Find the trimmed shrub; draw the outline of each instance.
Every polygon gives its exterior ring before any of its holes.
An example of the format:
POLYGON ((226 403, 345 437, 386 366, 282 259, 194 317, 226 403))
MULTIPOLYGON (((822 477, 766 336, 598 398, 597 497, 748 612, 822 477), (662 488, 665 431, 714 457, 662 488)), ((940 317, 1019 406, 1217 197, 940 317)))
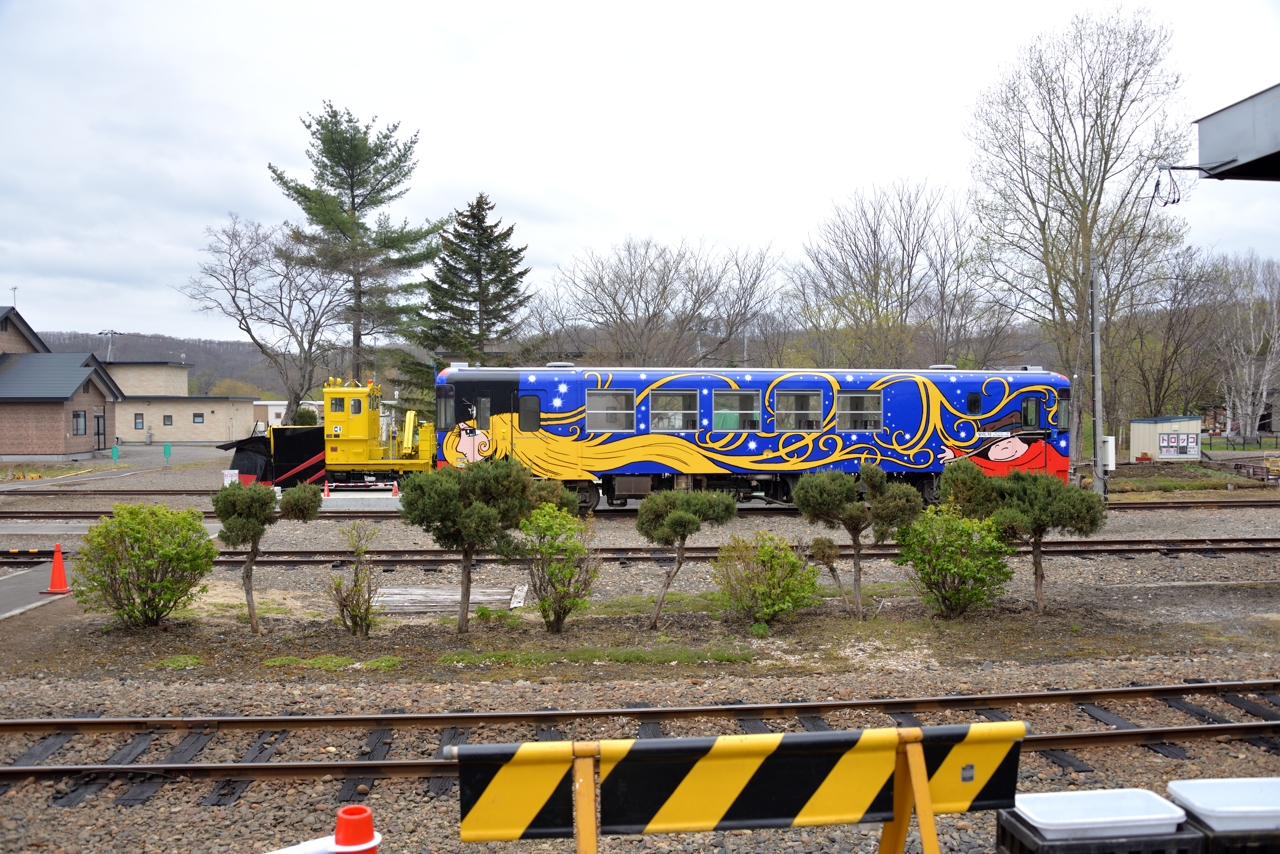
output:
POLYGON ((318 417, 316 411, 309 407, 299 407, 296 412, 293 421, 293 426, 318 426, 318 417))
POLYGON ((648 628, 656 631, 666 595, 684 563, 685 550, 689 537, 700 531, 703 524, 722 525, 737 515, 737 503, 735 497, 727 493, 702 491, 689 492, 677 491, 662 491, 652 493, 643 500, 638 510, 636 530, 648 541, 658 545, 675 547, 675 559, 671 568, 666 572, 648 628))
POLYGON ((751 623, 767 625, 777 618, 791 613, 816 601, 818 568, 808 563, 784 540, 765 531, 759 531, 750 541, 734 535, 728 543, 720 548, 716 559, 712 561, 713 573, 728 610, 739 615, 751 623))
POLYGON ((213 494, 212 501, 215 513, 223 525, 217 536, 229 548, 249 546, 242 572, 242 584, 245 594, 251 632, 257 635, 260 631, 253 591, 253 571, 260 552, 260 542, 268 527, 276 522, 277 497, 273 488, 256 483, 247 487, 234 482, 213 494))
POLYGON ((531 592, 549 633, 561 633, 566 618, 575 611, 586 607, 591 590, 598 575, 599 559, 590 548, 590 527, 573 514, 548 502, 535 509, 528 518, 519 524, 525 539, 518 549, 529 575, 531 592))
POLYGON ((354 555, 352 575, 350 583, 340 576, 332 580, 329 591, 329 597, 337 609, 339 622, 352 635, 367 639, 376 618, 375 598, 378 591, 377 579, 365 558, 370 545, 379 533, 378 527, 371 522, 360 520, 338 529, 354 555))
POLYGON ((174 511, 159 505, 118 505, 113 505, 113 516, 90 527, 73 567, 75 598, 90 611, 109 613, 126 626, 156 626, 173 611, 187 605, 207 589, 201 582, 211 571, 219 551, 204 528, 201 512, 193 509, 174 511))
POLYGON ((936 615, 949 619, 960 616, 973 607, 988 605, 1004 592, 1004 586, 1014 574, 1005 558, 1015 551, 1003 541, 999 527, 993 521, 969 519, 946 507, 930 507, 911 525, 899 533, 900 556, 894 563, 911 566, 913 583, 924 601, 932 607, 936 615))
POLYGON ((279 503, 281 517, 286 520, 306 522, 313 521, 318 518, 323 500, 323 492, 320 486, 314 484, 302 483, 283 491, 279 503))

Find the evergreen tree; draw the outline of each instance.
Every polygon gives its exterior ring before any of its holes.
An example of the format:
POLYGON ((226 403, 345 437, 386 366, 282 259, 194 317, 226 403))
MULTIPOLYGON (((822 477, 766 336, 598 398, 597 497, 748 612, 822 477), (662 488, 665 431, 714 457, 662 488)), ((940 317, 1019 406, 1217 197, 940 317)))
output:
POLYGON ((291 178, 274 165, 268 164, 273 179, 286 196, 298 204, 314 230, 297 234, 313 253, 313 262, 343 274, 349 283, 352 332, 352 370, 355 380, 362 380, 365 364, 364 337, 393 327, 400 313, 395 304, 395 280, 406 272, 426 266, 438 251, 438 235, 448 221, 442 220, 413 228, 408 221, 395 225, 387 214, 375 212, 404 196, 417 163, 414 157, 418 133, 403 141, 396 140, 398 122, 376 132, 373 123, 361 124, 348 109, 340 111, 326 100, 322 114, 301 120, 312 138, 307 155, 313 167, 312 185, 291 178))
MULTIPOLYGON (((501 219, 490 223, 489 214, 495 206, 483 192, 466 209, 456 211, 452 225, 442 234, 440 253, 434 264, 435 276, 422 284, 426 300, 403 334, 409 342, 429 350, 442 350, 463 355, 476 364, 484 364, 490 357, 486 352, 492 344, 510 337, 515 329, 515 317, 532 297, 521 285, 530 268, 520 268, 527 247, 511 247, 514 225, 503 229, 501 219)), ((401 367, 412 384, 422 387, 428 378, 428 366, 417 363, 401 367)))

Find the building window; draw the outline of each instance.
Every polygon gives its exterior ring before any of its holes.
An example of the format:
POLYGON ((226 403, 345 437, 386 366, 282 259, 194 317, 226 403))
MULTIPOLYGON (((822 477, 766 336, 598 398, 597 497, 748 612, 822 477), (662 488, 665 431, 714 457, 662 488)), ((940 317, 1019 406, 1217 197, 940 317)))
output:
POLYGON ((519 400, 518 429, 522 432, 537 432, 541 427, 541 419, 540 400, 537 395, 521 395, 519 400))
POLYGON ((820 431, 822 426, 822 396, 820 392, 812 391, 792 391, 776 393, 776 404, 775 421, 777 430, 820 431))
POLYGON ((204 424, 204 413, 193 413, 193 424, 204 424))
POLYGON ((281 412, 275 412, 273 416, 274 419, 278 421, 282 419, 283 413, 281 412))
POLYGON ((875 430, 881 428, 881 398, 878 393, 862 392, 837 394, 837 429, 842 431, 875 430))
POLYGON ((634 391, 628 390, 597 390, 586 392, 586 428, 588 432, 629 432, 635 430, 634 391))
POLYGON ((671 391, 654 392, 651 396, 651 406, 650 429, 654 431, 666 432, 698 430, 698 393, 694 391, 671 391))
POLYGON ((141 413, 134 413, 134 429, 139 430, 144 429, 144 415, 141 413))
POLYGON ((90 391, 91 381, 86 381, 83 387, 83 393, 87 395, 90 391))
POLYGON ((720 431, 760 430, 760 391, 714 391, 712 429, 720 431))
POLYGON ((163 415, 163 426, 173 426, 173 415, 163 415))
POLYGON ((72 416, 72 431, 73 435, 86 435, 87 429, 87 424, 86 411, 73 411, 72 416))
POLYGON ((344 412, 344 398, 335 396, 331 398, 330 409, 331 412, 344 412))

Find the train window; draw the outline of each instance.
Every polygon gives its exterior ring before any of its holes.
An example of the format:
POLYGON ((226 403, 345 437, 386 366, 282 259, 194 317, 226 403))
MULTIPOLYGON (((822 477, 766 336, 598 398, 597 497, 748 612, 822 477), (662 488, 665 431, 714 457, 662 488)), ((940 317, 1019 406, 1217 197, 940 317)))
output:
POLYGON ((330 411, 336 413, 345 411, 345 399, 341 397, 335 396, 330 399, 330 411))
POLYGON ((1021 410, 1021 420, 1023 429, 1038 429, 1040 425, 1040 411, 1039 400, 1034 397, 1023 398, 1021 410))
POLYGON ((588 432, 616 432, 635 431, 634 391, 605 389, 586 392, 586 428, 588 432))
POLYGON ((761 425, 760 402, 760 391, 749 391, 734 390, 730 391, 714 391, 713 396, 713 429, 726 431, 759 430, 761 425))
POLYGON ((541 427, 541 419, 540 400, 537 395, 521 395, 519 399, 518 429, 522 432, 537 432, 541 427))
POLYGON ((455 389, 452 384, 443 384, 436 387, 436 430, 441 431, 452 430, 456 425, 456 417, 454 401, 455 389))
POLYGON ((697 391, 665 391, 652 393, 651 400, 650 430, 659 432, 688 431, 697 430, 699 425, 698 396, 697 391))
POLYGON ((491 399, 488 393, 477 396, 475 403, 475 424, 478 429, 487 430, 490 428, 491 411, 491 399))
POLYGON ((362 413, 362 399, 358 397, 353 397, 350 401, 350 409, 349 414, 354 416, 362 413))
POLYGON ((967 413, 971 415, 977 414, 981 411, 982 395, 977 392, 970 392, 967 397, 967 413))
POLYGON ((783 430, 816 431, 821 430, 823 421, 822 394, 816 391, 802 391, 798 392, 776 392, 776 429, 783 430))
POLYGON ((882 403, 880 394, 872 392, 854 392, 850 393, 838 393, 837 398, 837 429, 843 431, 874 430, 881 428, 882 403))

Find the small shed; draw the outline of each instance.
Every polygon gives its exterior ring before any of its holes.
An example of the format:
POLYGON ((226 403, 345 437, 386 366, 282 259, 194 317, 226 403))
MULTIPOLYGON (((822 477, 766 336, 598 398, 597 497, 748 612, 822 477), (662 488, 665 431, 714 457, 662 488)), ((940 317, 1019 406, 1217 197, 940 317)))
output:
POLYGON ((1201 455, 1200 440, 1202 421, 1199 416, 1167 416, 1155 418, 1135 419, 1130 420, 1130 446, 1131 460, 1145 455, 1154 460, 1199 460, 1201 455))

